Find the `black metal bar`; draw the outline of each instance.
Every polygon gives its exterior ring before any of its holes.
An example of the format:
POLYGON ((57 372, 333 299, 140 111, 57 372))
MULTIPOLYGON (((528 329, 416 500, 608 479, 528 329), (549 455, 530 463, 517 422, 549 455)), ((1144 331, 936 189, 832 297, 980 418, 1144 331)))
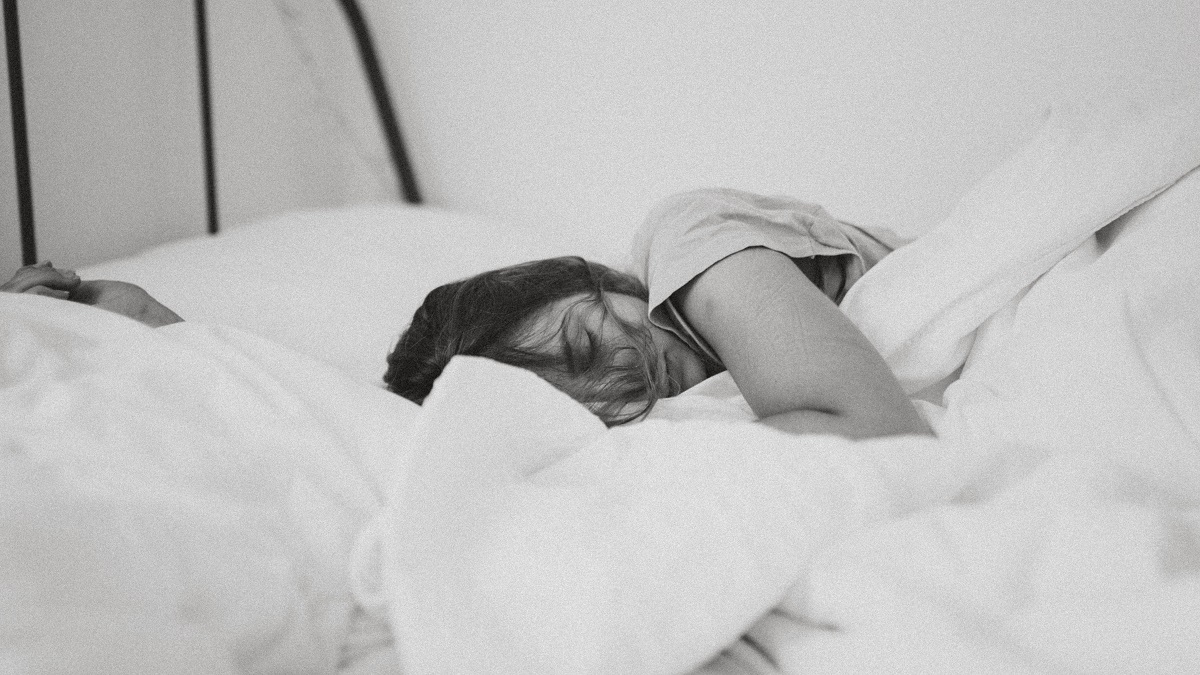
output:
POLYGON ((14 155, 23 265, 35 264, 37 260, 29 150, 18 15, 17 0, 3 0, 9 90, 14 144, 14 155))
POLYGON ((365 73, 373 96, 392 160, 397 173, 400 191, 407 203, 418 204, 422 201, 418 188, 415 175, 410 164, 380 61, 375 50, 366 19, 355 0, 339 0, 354 36, 365 73))
POLYGON ((209 53, 207 34, 206 0, 195 0, 195 13, 197 56, 199 69, 199 90, 203 148, 204 152, 205 186, 208 230, 209 234, 216 234, 219 230, 219 220, 216 173, 215 145, 214 141, 209 53))

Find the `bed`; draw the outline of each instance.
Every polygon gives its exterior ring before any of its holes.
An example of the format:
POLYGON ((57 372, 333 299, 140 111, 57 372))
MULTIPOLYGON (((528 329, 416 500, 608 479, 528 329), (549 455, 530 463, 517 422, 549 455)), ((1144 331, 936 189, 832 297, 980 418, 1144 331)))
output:
POLYGON ((831 437, 792 437, 755 425, 731 381, 718 376, 659 406, 645 422, 612 429, 529 373, 479 359, 456 358, 422 408, 382 390, 383 357, 425 290, 440 281, 572 246, 544 232, 497 232, 485 222, 426 207, 378 206, 289 214, 210 238, 184 241, 80 272, 140 283, 189 321, 157 330, 87 307, 40 297, 0 296, 3 329, 3 531, 4 657, 8 672, 847 672, 1194 672, 1200 669, 1200 312, 1200 229, 1200 108, 1187 101, 1055 111, 1041 133, 975 186, 947 219, 882 263, 857 285, 842 307, 877 345, 937 431, 937 439, 895 438, 854 443, 831 437))
POLYGON ((883 354, 938 436, 864 441, 786 435, 758 425, 728 376, 717 376, 657 406, 643 422, 609 429, 582 407, 530 373, 480 359, 456 358, 421 407, 382 389, 383 359, 423 295, 436 284, 514 261, 579 252, 621 267, 623 257, 560 231, 507 226, 428 206, 382 204, 292 213, 79 270, 81 276, 136 282, 187 320, 156 330, 100 310, 42 297, 0 294, 0 669, 5 672, 240 673, 1200 673, 1200 244, 1200 97, 1165 100, 1112 101, 1053 109, 1040 132, 973 187, 947 218, 875 267, 841 305, 883 354))

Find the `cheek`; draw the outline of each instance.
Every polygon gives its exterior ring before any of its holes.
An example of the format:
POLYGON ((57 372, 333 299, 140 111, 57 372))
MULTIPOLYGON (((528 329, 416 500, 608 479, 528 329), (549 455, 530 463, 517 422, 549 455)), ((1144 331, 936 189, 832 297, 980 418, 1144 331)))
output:
POLYGON ((684 343, 671 333, 661 329, 655 328, 652 332, 654 340, 655 349, 661 360, 668 360, 676 361, 681 358, 684 354, 691 351, 684 343))
POLYGON ((694 386, 707 379, 708 375, 703 359, 689 349, 688 350, 685 369, 686 373, 684 385, 686 389, 694 386))
POLYGON ((657 348, 661 352, 676 348, 686 348, 685 344, 671 332, 651 324, 649 327, 650 333, 657 348))
POLYGON ((690 364, 694 362, 698 365, 703 364, 699 357, 687 344, 670 332, 660 329, 656 329, 659 333, 655 335, 656 344, 660 352, 681 364, 690 364))

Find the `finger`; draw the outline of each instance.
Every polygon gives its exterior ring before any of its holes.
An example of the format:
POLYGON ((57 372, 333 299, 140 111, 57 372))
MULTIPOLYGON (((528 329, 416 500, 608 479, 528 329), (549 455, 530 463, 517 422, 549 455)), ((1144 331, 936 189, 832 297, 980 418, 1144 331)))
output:
POLYGON ((47 263, 23 267, 19 269, 12 279, 0 286, 0 290, 4 291, 21 293, 29 290, 36 286, 45 286, 51 288, 63 290, 69 290, 77 286, 81 281, 73 270, 57 270, 47 263))
POLYGON ((65 286, 72 289, 79 284, 81 280, 77 273, 73 270, 69 269, 58 269, 59 274, 63 278, 65 286))
POLYGON ((61 299, 69 299, 69 291, 50 288, 41 285, 28 289, 25 293, 61 299))
POLYGON ((74 288, 80 284, 80 277, 73 270, 67 269, 56 269, 49 265, 44 270, 52 274, 49 277, 45 278, 40 285, 62 290, 69 290, 74 288))

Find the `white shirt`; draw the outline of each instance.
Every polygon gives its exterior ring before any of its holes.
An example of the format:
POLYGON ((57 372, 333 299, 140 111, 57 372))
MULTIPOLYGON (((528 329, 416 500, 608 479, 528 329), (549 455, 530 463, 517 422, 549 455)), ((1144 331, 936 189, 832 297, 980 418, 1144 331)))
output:
POLYGON ((693 349, 720 364, 720 359, 691 327, 670 297, 719 260, 746 248, 764 247, 781 252, 794 260, 813 258, 818 272, 819 288, 836 303, 840 302, 850 287, 881 259, 904 242, 888 230, 866 229, 835 219, 820 206, 785 197, 763 196, 731 189, 705 189, 674 195, 655 206, 632 240, 634 269, 649 289, 649 317, 654 324, 676 335, 693 349))

